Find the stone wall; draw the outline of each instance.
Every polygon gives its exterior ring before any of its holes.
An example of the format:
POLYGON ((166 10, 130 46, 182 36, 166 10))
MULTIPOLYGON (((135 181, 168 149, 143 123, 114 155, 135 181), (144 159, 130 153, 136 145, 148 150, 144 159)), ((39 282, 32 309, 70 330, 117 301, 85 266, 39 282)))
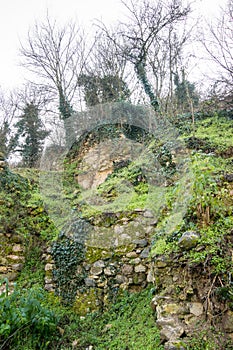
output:
MULTIPOLYGON (((121 291, 125 290, 132 291, 138 291, 147 286, 147 284, 153 282, 153 274, 150 256, 151 237, 155 224, 152 213, 147 210, 137 210, 136 216, 133 220, 126 217, 119 218, 115 224, 109 227, 99 226, 92 227, 84 243, 84 250, 85 252, 83 260, 77 264, 76 269, 77 274, 83 275, 83 283, 77 288, 75 302, 74 300, 75 307, 85 313, 94 309, 103 307, 115 296, 121 291)), ((54 280, 54 271, 60 267, 55 265, 51 247, 44 256, 46 262, 45 267, 46 274, 45 281, 45 288, 49 291, 57 291, 59 295, 59 281, 54 280)), ((67 238, 75 240, 76 238, 74 232, 67 232, 67 238)))
POLYGON ((188 338, 200 338, 203 332, 211 333, 210 328, 215 335, 216 349, 225 349, 223 339, 233 340, 233 312, 230 310, 226 300, 219 298, 216 292, 216 287, 221 285, 221 280, 216 274, 212 274, 210 269, 204 267, 202 264, 196 265, 186 261, 182 254, 167 257, 160 256, 152 262, 154 274, 154 279, 155 295, 152 301, 151 305, 156 317, 156 321, 157 325, 160 329, 162 340, 166 342, 165 349, 182 349, 181 344, 188 338))
POLYGON ((3 153, 0 152, 0 174, 4 169, 5 171, 5 169, 7 166, 7 162, 5 160, 3 153))
MULTIPOLYGON (((17 278, 19 274, 23 267, 25 259, 25 246, 23 240, 20 236, 13 234, 2 232, 0 232, 0 280, 8 279, 10 288, 12 287, 14 282, 17 278)), ((0 288, 0 295, 5 289, 5 283, 0 288)))
MULTIPOLYGON (((9 286, 12 287, 14 282, 17 278, 19 273, 22 269, 25 258, 24 255, 25 248, 23 240, 19 235, 12 234, 4 231, 4 227, 0 227, 0 280, 5 280, 6 278, 9 282, 9 286)), ((0 153, 0 173, 4 171, 7 166, 7 162, 6 162, 2 153, 0 153)), ((5 289, 5 284, 0 285, 0 295, 5 289)), ((0 198, 0 205, 3 205, 0 198)))
MULTIPOLYGON (((85 258, 76 266, 76 273, 84 276, 82 283, 77 287, 73 306, 80 314, 84 315, 89 312, 106 307, 122 291, 136 292, 150 285, 155 294, 150 305, 154 312, 157 325, 161 332, 161 337, 166 349, 184 349, 183 345, 188 338, 197 337, 204 331, 208 333, 212 326, 216 332, 224 333, 226 338, 233 339, 233 313, 225 301, 218 298, 214 291, 219 283, 218 278, 202 265, 191 264, 186 260, 182 251, 184 243, 184 238, 191 237, 190 232, 184 234, 180 241, 182 248, 178 255, 150 257, 151 241, 156 223, 151 212, 147 211, 140 211, 134 219, 122 218, 109 228, 99 226, 94 228, 85 243, 85 258), (99 246, 92 244, 97 242, 99 236, 99 246)), ((50 247, 44 257, 46 261, 45 270, 46 270, 45 287, 48 291, 59 291, 59 281, 53 281, 53 273, 56 267, 50 247)), ((192 237, 196 236, 192 231, 192 237)), ((222 349, 220 344, 218 349, 222 349)))

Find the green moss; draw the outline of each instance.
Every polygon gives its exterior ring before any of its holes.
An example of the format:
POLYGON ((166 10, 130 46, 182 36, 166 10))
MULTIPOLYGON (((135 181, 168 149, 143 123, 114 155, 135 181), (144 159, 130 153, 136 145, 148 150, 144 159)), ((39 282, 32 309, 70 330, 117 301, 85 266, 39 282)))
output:
POLYGON ((2 235, 4 236, 0 236, 0 257, 4 258, 8 255, 12 253, 12 245, 11 245, 9 240, 6 236, 2 235))
POLYGON ((79 292, 76 296, 75 300, 72 307, 73 311, 82 316, 84 316, 88 313, 96 311, 100 309, 98 294, 102 291, 97 289, 99 288, 90 288, 90 289, 84 292, 79 292))
POLYGON ((154 243, 151 253, 152 256, 161 255, 162 255, 168 252, 169 251, 169 247, 166 241, 166 239, 161 239, 163 238, 156 240, 156 243, 154 243))
POLYGON ((126 245, 118 246, 114 249, 114 256, 119 257, 123 256, 127 253, 132 251, 135 247, 134 244, 130 244, 126 245))
POLYGON ((88 263, 94 263, 95 261, 107 258, 111 258, 112 256, 112 252, 104 249, 102 248, 95 247, 89 246, 86 247, 85 261, 88 263))

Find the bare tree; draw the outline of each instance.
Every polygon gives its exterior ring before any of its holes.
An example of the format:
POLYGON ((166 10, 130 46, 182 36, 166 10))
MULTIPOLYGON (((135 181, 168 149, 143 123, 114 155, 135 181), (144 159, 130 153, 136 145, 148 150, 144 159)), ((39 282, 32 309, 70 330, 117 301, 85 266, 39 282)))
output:
POLYGON ((13 138, 14 133, 13 126, 14 126, 15 118, 17 110, 17 105, 14 100, 13 94, 11 93, 8 95, 1 90, 0 91, 0 151, 3 155, 6 159, 7 158, 14 147, 14 136, 13 138))
POLYGON ((101 77, 109 75, 117 76, 122 79, 125 79, 129 72, 127 72, 127 59, 121 55, 118 48, 110 38, 102 31, 98 31, 95 36, 95 43, 92 51, 90 57, 89 66, 87 66, 87 73, 91 74, 94 72, 101 77))
POLYGON ((174 101, 174 78, 177 73, 184 64, 185 47, 190 43, 192 27, 187 28, 186 23, 186 19, 184 19, 182 26, 172 23, 164 28, 155 39, 148 53, 148 60, 147 69, 156 95, 160 103, 160 109, 164 112, 174 112, 176 109, 176 105, 174 101))
POLYGON ((73 105, 77 105, 78 95, 78 81, 80 73, 83 71, 90 49, 86 44, 85 36, 82 30, 73 23, 70 22, 60 28, 55 21, 51 21, 47 14, 46 20, 40 24, 36 23, 33 29, 29 31, 26 45, 21 44, 21 52, 23 59, 22 64, 28 68, 40 78, 40 84, 45 90, 55 94, 58 99, 60 115, 65 124, 67 119, 73 114, 73 105))
POLYGON ((233 17, 233 8, 232 1, 229 1, 226 7, 222 8, 221 12, 219 16, 215 22, 207 23, 207 29, 204 33, 202 37, 201 41, 207 53, 210 60, 215 63, 218 72, 218 76, 214 78, 215 80, 215 90, 216 88, 216 84, 219 84, 223 91, 232 94, 233 82, 233 29, 232 25, 233 17))
POLYGON ((21 111, 24 109, 26 104, 34 104, 39 110, 41 115, 46 115, 44 114, 53 113, 54 115, 53 106, 54 98, 54 94, 47 90, 41 85, 33 83, 28 82, 20 87, 20 88, 14 90, 15 101, 17 101, 17 108, 21 111))
MULTIPOLYGON (((142 0, 139 4, 134 2, 131 0, 130 2, 122 1, 129 14, 127 23, 122 23, 119 31, 115 33, 109 33, 106 27, 102 25, 102 28, 114 42, 122 56, 126 57, 133 65, 135 73, 151 103, 155 110, 159 110, 159 100, 158 96, 159 88, 159 82, 157 82, 156 90, 154 90, 149 74, 148 64, 153 62, 151 52, 153 52, 158 59, 158 53, 161 49, 157 46, 161 44, 161 37, 164 30, 169 31, 172 25, 176 25, 185 19, 190 11, 190 6, 183 7, 181 1, 174 0, 168 1, 160 1, 142 0)), ((153 64, 154 73, 157 68, 153 64)), ((164 67, 160 67, 161 71, 164 71, 164 67)), ((158 63, 162 64, 161 59, 158 63)))

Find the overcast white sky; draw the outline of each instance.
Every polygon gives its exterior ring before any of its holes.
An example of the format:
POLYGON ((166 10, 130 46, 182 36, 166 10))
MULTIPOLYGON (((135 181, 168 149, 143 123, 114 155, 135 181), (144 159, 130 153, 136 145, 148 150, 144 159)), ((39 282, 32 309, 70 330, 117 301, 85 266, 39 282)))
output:
MULTIPOLYGON (((24 42, 30 27, 38 20, 45 18, 47 11, 51 17, 55 18, 60 22, 65 22, 70 19, 75 19, 82 24, 88 24, 92 19, 97 18, 109 23, 115 21, 123 16, 123 7, 120 0, 0 0, 0 43, 1 47, 0 60, 0 86, 4 89, 10 89, 18 86, 23 82, 24 76, 24 71, 19 65, 19 41, 24 42)), ((209 17, 216 14, 218 7, 223 4, 227 0, 197 0, 199 11, 204 13, 209 17)))

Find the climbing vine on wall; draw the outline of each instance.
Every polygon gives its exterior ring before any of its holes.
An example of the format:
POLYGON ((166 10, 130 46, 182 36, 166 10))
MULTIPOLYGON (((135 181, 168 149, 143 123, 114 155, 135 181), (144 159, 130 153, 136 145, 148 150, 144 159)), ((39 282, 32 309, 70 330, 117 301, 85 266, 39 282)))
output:
POLYGON ((78 288, 82 286, 84 282, 85 275, 83 269, 79 264, 83 261, 84 255, 84 246, 79 242, 66 238, 61 240, 54 243, 52 247, 51 253, 55 263, 55 269, 53 272, 53 276, 56 286, 56 293, 63 298, 62 299, 65 304, 69 304, 73 302, 75 298, 78 288))

